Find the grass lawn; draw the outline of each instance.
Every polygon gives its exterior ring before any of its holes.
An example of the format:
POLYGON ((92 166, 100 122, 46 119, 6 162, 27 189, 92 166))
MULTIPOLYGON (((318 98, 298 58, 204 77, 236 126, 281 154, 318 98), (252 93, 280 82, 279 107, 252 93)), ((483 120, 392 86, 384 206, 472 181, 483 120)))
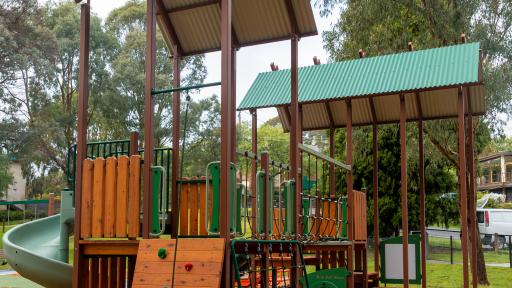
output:
MULTIPOLYGON (((428 243, 429 250, 428 257, 429 260, 437 260, 449 262, 450 260, 450 239, 430 237, 428 243)), ((484 255, 486 263, 509 263, 510 259, 509 258, 508 246, 507 248, 500 250, 498 254, 493 250, 484 250, 484 255)), ((459 239, 453 239, 453 262, 462 262, 461 243, 459 239)))

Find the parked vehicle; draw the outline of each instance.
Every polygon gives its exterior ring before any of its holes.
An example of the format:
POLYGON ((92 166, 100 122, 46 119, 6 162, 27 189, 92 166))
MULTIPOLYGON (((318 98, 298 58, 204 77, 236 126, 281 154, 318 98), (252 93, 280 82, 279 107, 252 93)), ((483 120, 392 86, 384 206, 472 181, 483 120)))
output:
POLYGON ((507 243, 509 241, 507 235, 512 235, 512 209, 488 209, 482 208, 477 210, 477 219, 479 227, 480 234, 482 239, 482 244, 486 245, 490 245, 494 247, 495 244, 494 235, 497 234, 499 235, 498 241, 499 247, 504 247, 507 243))

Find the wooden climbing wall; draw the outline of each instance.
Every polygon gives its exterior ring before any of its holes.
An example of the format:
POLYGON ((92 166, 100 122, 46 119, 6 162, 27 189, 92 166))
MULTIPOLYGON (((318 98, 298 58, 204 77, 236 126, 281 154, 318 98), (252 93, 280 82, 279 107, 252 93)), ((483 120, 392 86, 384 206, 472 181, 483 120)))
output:
POLYGON ((178 240, 177 250, 176 247, 176 239, 146 239, 140 241, 132 287, 213 287, 220 287, 221 276, 224 258, 225 239, 221 238, 182 238, 178 240), (164 260, 158 256, 160 248, 165 249, 167 255, 164 260), (174 266, 174 259, 177 260, 174 266), (173 274, 173 267, 176 269, 173 274), (192 269, 187 271, 187 267, 192 269))

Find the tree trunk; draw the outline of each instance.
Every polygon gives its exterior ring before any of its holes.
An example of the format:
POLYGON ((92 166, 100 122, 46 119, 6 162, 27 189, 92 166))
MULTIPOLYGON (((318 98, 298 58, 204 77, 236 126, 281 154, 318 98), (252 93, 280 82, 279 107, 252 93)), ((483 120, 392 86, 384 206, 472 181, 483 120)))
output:
MULTIPOLYGON (((482 245, 480 237, 476 237, 477 245, 477 270, 478 284, 483 285, 488 285, 490 284, 488 280, 483 251, 482 245)), ((476 224, 477 234, 478 235, 480 235, 478 224, 476 224)))

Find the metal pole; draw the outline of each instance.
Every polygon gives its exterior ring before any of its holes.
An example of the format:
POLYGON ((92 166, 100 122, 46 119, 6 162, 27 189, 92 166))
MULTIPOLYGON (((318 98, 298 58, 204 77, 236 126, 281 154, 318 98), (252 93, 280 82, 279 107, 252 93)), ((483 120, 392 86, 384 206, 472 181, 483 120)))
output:
POLYGON ((404 287, 409 287, 409 273, 408 269, 409 265, 408 260, 408 219, 407 186, 407 163, 406 130, 406 116, 405 97, 402 93, 400 96, 400 147, 401 173, 401 196, 402 218, 402 236, 403 270, 403 275, 404 287))
POLYGON ((453 235, 450 235, 450 264, 453 264, 453 235))
POLYGON ((463 279, 464 287, 469 287, 468 262, 468 228, 467 205, 466 180, 466 165, 465 142, 465 113, 464 93, 462 88, 459 88, 458 99, 458 142, 459 152, 458 150, 459 158, 459 176, 460 198, 460 216, 462 237, 461 237, 463 265, 463 279))
POLYGON ((229 232, 230 220, 229 214, 230 208, 230 192, 229 190, 230 168, 232 149, 232 132, 231 123, 233 118, 231 115, 233 107, 231 101, 234 101, 232 91, 232 27, 232 0, 221 0, 221 79, 222 83, 221 88, 221 150, 220 173, 220 189, 221 193, 220 198, 220 237, 226 238, 225 249, 223 284, 224 287, 232 286, 231 280, 230 247, 230 230, 229 232))
MULTIPOLYGON (((156 44, 156 11, 157 9, 155 0, 147 0, 147 6, 146 29, 146 48, 145 77, 144 118, 144 146, 143 183, 143 221, 142 238, 149 238, 151 225, 152 195, 151 190, 152 186, 151 167, 154 161, 153 148, 154 150, 154 101, 152 91, 155 84, 156 44)), ((136 214, 136 211, 131 212, 136 214)))
MULTIPOLYGON (((354 288, 354 278, 353 274, 354 270, 354 259, 353 261, 354 245, 353 241, 354 239, 354 207, 353 184, 353 173, 352 169, 347 172, 347 177, 346 181, 347 185, 347 204, 348 208, 347 223, 347 232, 348 240, 351 241, 351 245, 348 251, 347 262, 348 260, 348 270, 352 273, 348 278, 348 288, 354 288)), ((346 99, 346 117, 347 121, 346 126, 346 163, 351 166, 353 165, 353 157, 352 128, 353 128, 352 121, 352 106, 351 99, 346 99)))
POLYGON ((231 89, 231 96, 232 100, 230 109, 232 121, 231 130, 232 128, 231 161, 236 164, 236 151, 237 135, 236 130, 237 126, 236 115, 236 57, 237 53, 235 48, 231 50, 232 55, 231 68, 231 78, 232 76, 231 85, 232 85, 231 89))
POLYGON ((75 209, 74 232, 74 253, 75 265, 73 265, 73 277, 72 279, 73 287, 81 287, 82 280, 83 276, 87 275, 86 266, 86 262, 81 252, 81 248, 79 244, 81 228, 81 205, 82 183, 82 165, 83 161, 86 157, 87 125, 87 118, 89 90, 89 66, 90 34, 90 0, 81 4, 80 29, 79 75, 79 81, 77 108, 77 135, 76 156, 75 193, 74 197, 75 209))
MULTIPOLYGON (((168 88, 160 90, 157 90, 153 89, 151 93, 153 94, 151 95, 157 95, 161 94, 172 93, 191 90, 204 88, 208 87, 219 86, 221 85, 221 82, 213 82, 211 83, 206 83, 200 84, 181 87, 179 86, 175 86, 172 88, 168 88)), ((172 56, 175 57, 180 54, 176 54, 178 49, 176 48, 173 53, 176 53, 172 56)))
POLYGON ((512 268, 512 237, 510 234, 509 237, 508 245, 509 255, 509 267, 512 268))
POLYGON ((426 229, 426 204, 425 181, 424 148, 424 133, 423 120, 421 116, 418 122, 419 138, 418 136, 419 154, 419 171, 420 205, 420 222, 421 244, 421 268, 422 286, 423 288, 427 287, 426 256, 426 236, 427 238, 426 229))
MULTIPOLYGON (((180 191, 178 183, 178 179, 180 171, 179 159, 180 143, 180 104, 181 106, 180 91, 175 91, 173 94, 172 112, 173 116, 172 145, 173 149, 172 156, 172 171, 171 178, 172 203, 171 224, 172 222, 171 235, 174 239, 178 236, 179 219, 179 195, 180 191)), ((180 71, 181 59, 177 47, 175 47, 173 61, 173 84, 175 88, 179 87, 181 82, 181 75, 180 71)))
POLYGON ((373 172, 372 170, 373 178, 373 199, 374 213, 373 222, 374 228, 373 232, 374 236, 374 271, 379 273, 379 199, 378 176, 378 127, 375 122, 372 127, 373 129, 372 139, 373 145, 372 157, 373 165, 373 172))

